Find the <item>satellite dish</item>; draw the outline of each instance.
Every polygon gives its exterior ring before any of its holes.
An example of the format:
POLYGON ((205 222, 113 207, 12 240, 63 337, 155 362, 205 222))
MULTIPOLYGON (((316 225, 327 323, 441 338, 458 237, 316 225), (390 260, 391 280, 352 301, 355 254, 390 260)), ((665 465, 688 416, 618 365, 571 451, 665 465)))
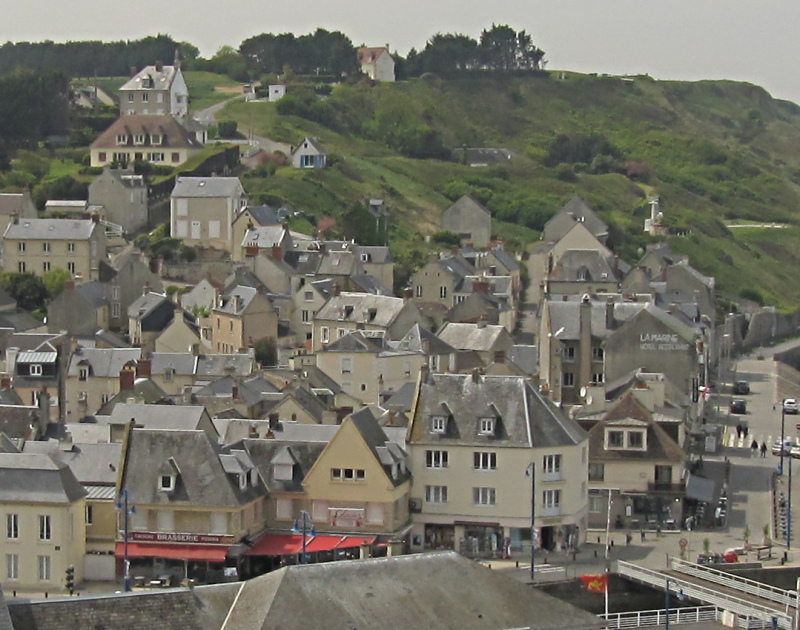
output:
POLYGON ((591 395, 586 398, 586 405, 591 405, 593 401, 593 397, 591 395))
POLYGON ((585 398, 587 394, 587 389, 585 386, 580 388, 580 396, 581 398, 585 398))

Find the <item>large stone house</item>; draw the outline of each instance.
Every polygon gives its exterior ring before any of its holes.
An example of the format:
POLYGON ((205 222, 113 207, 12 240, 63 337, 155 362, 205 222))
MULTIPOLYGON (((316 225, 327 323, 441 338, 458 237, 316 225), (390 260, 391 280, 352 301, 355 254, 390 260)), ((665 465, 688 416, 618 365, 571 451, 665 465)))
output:
POLYGON ((188 88, 179 65, 166 65, 158 62, 154 65, 150 65, 137 72, 133 71, 130 79, 119 88, 121 116, 140 115, 146 115, 183 117, 188 115, 188 103, 189 95, 188 88))
POLYGON ((458 235, 463 244, 471 243, 475 248, 484 248, 491 242, 491 214, 484 206, 470 196, 463 196, 444 211, 441 217, 441 229, 458 235))
POLYGON ((408 435, 408 445, 413 482, 411 497, 412 523, 411 549, 418 552, 427 549, 453 549, 465 554, 489 557, 530 548, 532 519, 537 535, 534 544, 546 550, 574 548, 584 540, 586 531, 588 455, 587 435, 578 424, 541 396, 525 377, 480 375, 477 371, 470 375, 421 373, 408 435))
POLYGON ((148 188, 142 175, 137 175, 133 170, 121 169, 112 169, 107 167, 89 184, 88 193, 88 201, 91 206, 103 206, 102 214, 108 222, 121 226, 126 233, 133 233, 146 227, 148 223, 148 188))
POLYGON ((247 204, 246 195, 239 179, 235 177, 178 177, 170 199, 170 224, 172 236, 181 239, 184 244, 191 246, 211 247, 231 252, 233 247, 231 227, 235 219, 247 204))

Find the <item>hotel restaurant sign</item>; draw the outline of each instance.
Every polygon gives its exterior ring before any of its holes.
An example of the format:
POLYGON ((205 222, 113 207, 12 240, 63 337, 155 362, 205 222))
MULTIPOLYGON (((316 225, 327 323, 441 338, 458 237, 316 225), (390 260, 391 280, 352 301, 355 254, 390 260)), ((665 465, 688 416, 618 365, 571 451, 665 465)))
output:
POLYGON ((206 534, 184 533, 158 532, 129 532, 129 541, 134 542, 178 543, 182 544, 227 545, 232 545, 235 541, 235 536, 206 534))
POLYGON ((640 350, 668 351, 685 351, 689 349, 690 345, 682 340, 677 334, 643 333, 640 336, 640 350))

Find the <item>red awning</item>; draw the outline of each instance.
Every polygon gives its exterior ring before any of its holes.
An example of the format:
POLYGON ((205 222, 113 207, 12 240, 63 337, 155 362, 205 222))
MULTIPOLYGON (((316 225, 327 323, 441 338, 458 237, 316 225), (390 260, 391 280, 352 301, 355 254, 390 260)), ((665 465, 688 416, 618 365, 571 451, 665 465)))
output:
MULTIPOLYGON (((128 543, 128 558, 145 558, 149 557, 191 561, 205 561, 219 563, 224 562, 228 551, 227 547, 203 545, 159 544, 137 543, 128 543)), ((124 543, 116 543, 116 556, 121 558, 125 555, 124 543)))
MULTIPOLYGON (((293 555, 302 553, 303 536, 298 534, 267 534, 260 538, 244 555, 267 556, 293 555)), ((375 537, 320 535, 312 536, 308 535, 306 542, 306 553, 310 553, 338 549, 358 547, 364 544, 373 544, 375 537)))

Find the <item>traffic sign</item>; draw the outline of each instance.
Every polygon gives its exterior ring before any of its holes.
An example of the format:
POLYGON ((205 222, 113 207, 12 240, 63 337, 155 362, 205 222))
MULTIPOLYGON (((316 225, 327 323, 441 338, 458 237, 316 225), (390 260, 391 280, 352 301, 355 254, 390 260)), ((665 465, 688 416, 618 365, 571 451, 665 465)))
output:
POLYGON ((688 545, 688 541, 686 538, 682 538, 679 540, 679 544, 681 548, 686 548, 688 545))

